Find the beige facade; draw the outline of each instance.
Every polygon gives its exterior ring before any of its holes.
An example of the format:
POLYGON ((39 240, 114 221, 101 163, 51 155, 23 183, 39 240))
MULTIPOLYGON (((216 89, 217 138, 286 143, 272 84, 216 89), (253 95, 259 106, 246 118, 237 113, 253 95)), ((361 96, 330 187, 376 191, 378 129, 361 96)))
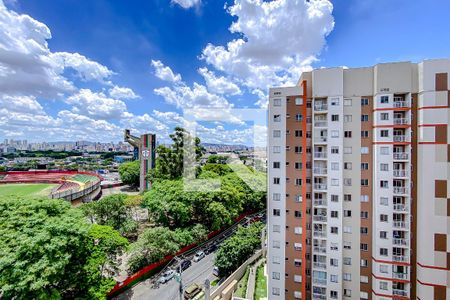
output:
POLYGON ((448 141, 448 126, 450 115, 450 60, 429 60, 418 64, 407 62, 381 64, 371 67, 351 69, 336 68, 315 70, 303 74, 297 87, 270 89, 269 110, 268 176, 269 186, 268 202, 269 246, 268 253, 269 299, 446 299, 449 292, 450 244, 449 234, 450 198, 447 185, 449 173, 450 147, 448 141))

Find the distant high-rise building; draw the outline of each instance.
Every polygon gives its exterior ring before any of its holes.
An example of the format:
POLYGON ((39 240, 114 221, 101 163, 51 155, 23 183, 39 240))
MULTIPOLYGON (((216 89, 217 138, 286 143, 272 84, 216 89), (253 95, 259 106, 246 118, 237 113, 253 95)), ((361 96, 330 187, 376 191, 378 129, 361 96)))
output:
POLYGON ((427 60, 417 64, 408 62, 379 64, 372 67, 319 69, 303 73, 297 87, 270 88, 269 103, 268 161, 268 255, 269 299, 444 299, 450 297, 450 238, 450 190, 448 186, 450 154, 449 138, 450 98, 450 59, 440 60, 427 60))

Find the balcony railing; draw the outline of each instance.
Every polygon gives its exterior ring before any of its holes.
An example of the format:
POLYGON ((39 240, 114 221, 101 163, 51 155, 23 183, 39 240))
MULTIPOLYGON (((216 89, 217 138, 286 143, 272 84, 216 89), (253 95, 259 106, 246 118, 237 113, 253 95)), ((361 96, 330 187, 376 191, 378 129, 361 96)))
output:
POLYGON ((399 125, 408 124, 408 119, 406 118, 394 118, 394 123, 395 125, 399 125))
POLYGON ((326 175, 327 173, 327 168, 319 167, 314 167, 314 174, 322 175, 326 175))
POLYGON ((408 257, 404 255, 393 255, 393 261, 398 262, 406 262, 408 261, 408 257))
POLYGON ((406 280, 408 280, 408 273, 404 273, 394 272, 391 274, 394 276, 391 276, 395 279, 406 280))
POLYGON ((313 296, 313 300, 327 300, 327 296, 322 294, 318 294, 314 293, 313 296))
POLYGON ((313 218, 314 221, 322 222, 326 222, 327 221, 327 217, 326 216, 318 215, 314 215, 313 218))
POLYGON ((314 231, 313 234, 314 237, 326 238, 327 236, 326 232, 324 231, 314 231))
POLYGON ((394 108, 408 107, 408 102, 406 101, 394 101, 393 104, 394 108))
POLYGON ((313 262, 313 267, 321 269, 326 269, 326 263, 318 262, 313 262))
POLYGON ((396 160, 408 160, 409 155, 407 154, 409 153, 403 152, 396 152, 394 153, 393 154, 393 159, 396 160))
POLYGON ((407 297, 408 295, 407 291, 398 289, 393 289, 393 295, 399 296, 403 296, 407 297))
POLYGON ((322 253, 326 253, 327 251, 326 252, 326 247, 315 246, 314 248, 313 246, 313 251, 315 252, 322 253))
POLYGON ((314 201, 314 205, 317 206, 326 206, 327 204, 327 200, 323 199, 315 199, 314 201))
POLYGON ((398 204, 394 204, 394 211, 401 212, 407 212, 408 210, 408 208, 406 204, 400 203, 396 203, 398 204))
POLYGON ((314 106, 315 111, 326 111, 327 109, 327 104, 325 103, 315 103, 314 106))
POLYGON ((313 278, 313 280, 314 284, 325 285, 327 284, 327 280, 325 279, 317 278, 313 278))
POLYGON ((394 227, 397 228, 407 228, 408 224, 407 222, 403 221, 394 221, 393 224, 394 227))
POLYGON ((396 142, 406 142, 407 140, 407 139, 406 135, 394 135, 393 137, 393 141, 396 142))
POLYGON ((315 143, 326 143, 327 141, 327 137, 319 136, 317 137, 315 137, 315 143))
POLYGON ((327 190, 327 184, 323 183, 315 183, 314 185, 314 189, 316 190, 325 191, 327 190))
POLYGON ((314 158, 327 158, 327 153, 325 152, 315 152, 314 154, 314 158))
POLYGON ((319 121, 315 121, 314 123, 314 127, 327 127, 327 121, 317 120, 319 121))
POLYGON ((408 189, 405 187, 394 187, 393 189, 393 193, 396 195, 403 195, 408 193, 408 189))
POLYGON ((393 244, 399 246, 407 246, 408 243, 406 239, 404 238, 394 238, 393 240, 393 244))
POLYGON ((408 174, 407 170, 393 170, 393 176, 396 177, 407 177, 408 175, 408 174))

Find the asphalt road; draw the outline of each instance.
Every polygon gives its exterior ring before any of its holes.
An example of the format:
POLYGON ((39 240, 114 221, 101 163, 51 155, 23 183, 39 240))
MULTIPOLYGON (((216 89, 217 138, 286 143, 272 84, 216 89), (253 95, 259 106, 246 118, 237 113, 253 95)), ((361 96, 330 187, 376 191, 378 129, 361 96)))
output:
MULTIPOLYGON (((150 299, 161 300, 176 300, 180 299, 178 289, 179 291, 179 284, 174 278, 165 284, 161 284, 156 290, 153 286, 150 279, 149 279, 138 284, 131 289, 121 294, 114 299, 118 300, 125 300, 129 299, 136 300, 146 300, 150 299)), ((202 286, 205 280, 208 279, 212 282, 213 280, 217 279, 212 273, 214 265, 214 261, 215 253, 207 255, 204 259, 196 263, 193 261, 191 266, 182 273, 183 286, 187 287, 193 283, 196 283, 202 286)), ((210 288, 214 290, 214 287, 210 288)))

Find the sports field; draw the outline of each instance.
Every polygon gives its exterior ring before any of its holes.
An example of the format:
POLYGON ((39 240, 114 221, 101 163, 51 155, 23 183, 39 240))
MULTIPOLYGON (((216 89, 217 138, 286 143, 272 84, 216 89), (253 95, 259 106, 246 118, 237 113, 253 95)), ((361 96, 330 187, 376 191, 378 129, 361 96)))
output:
POLYGON ((33 197, 46 196, 50 193, 52 188, 56 186, 55 184, 0 184, 0 197, 11 195, 22 196, 31 196, 33 197))

